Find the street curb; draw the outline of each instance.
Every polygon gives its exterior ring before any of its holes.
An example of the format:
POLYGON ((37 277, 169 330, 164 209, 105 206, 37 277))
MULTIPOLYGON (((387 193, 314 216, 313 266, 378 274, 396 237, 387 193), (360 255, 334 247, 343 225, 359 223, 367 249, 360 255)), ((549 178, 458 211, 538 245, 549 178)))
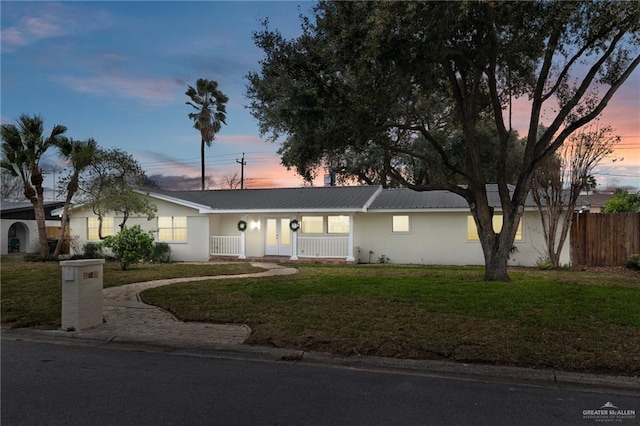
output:
POLYGON ((258 346, 204 343, 186 339, 182 340, 159 340, 151 338, 145 339, 114 335, 108 336, 84 332, 67 332, 60 330, 45 330, 22 328, 13 329, 2 327, 2 338, 40 342, 135 350, 154 352, 202 356, 206 357, 313 364, 391 373, 418 374, 438 377, 477 381, 485 381, 534 386, 551 387, 599 392, 620 393, 640 396, 640 377, 602 375, 506 366, 460 363, 448 361, 403 359, 369 356, 338 356, 327 353, 293 349, 258 346))

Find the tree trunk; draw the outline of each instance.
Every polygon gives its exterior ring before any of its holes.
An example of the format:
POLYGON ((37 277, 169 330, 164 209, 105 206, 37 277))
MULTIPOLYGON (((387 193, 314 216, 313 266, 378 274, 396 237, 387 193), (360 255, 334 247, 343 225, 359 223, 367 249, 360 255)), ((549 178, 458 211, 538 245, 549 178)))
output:
POLYGON ((65 232, 68 220, 68 211, 74 192, 68 190, 66 200, 65 198, 65 203, 61 220, 61 235, 57 243, 56 247, 54 251, 53 256, 57 258, 60 254, 64 241, 66 232, 65 232))
POLYGON ((507 266, 509 258, 509 250, 497 250, 489 260, 485 259, 486 266, 485 267, 485 274, 483 278, 486 281, 492 281, 507 282, 511 281, 507 271, 507 266))
POLYGON ((45 259, 48 255, 49 251, 46 230, 46 224, 43 205, 41 199, 36 199, 35 202, 32 200, 38 231, 39 238, 40 256, 45 259))
POLYGON ((39 237, 40 256, 45 259, 48 255, 49 251, 46 230, 46 221, 43 202, 43 188, 42 184, 43 180, 40 170, 36 167, 33 167, 31 174, 31 185, 25 182, 25 195, 31 202, 33 206, 39 237))
POLYGON ((519 220, 519 215, 514 225, 509 225, 508 220, 503 215, 503 226, 500 234, 494 234, 494 238, 486 238, 487 241, 481 242, 483 247, 485 260, 485 274, 483 279, 486 281, 496 281, 507 282, 511 281, 507 271, 510 252, 512 247, 519 220))
POLYGON ((485 263, 485 274, 483 279, 486 281, 494 281, 507 282, 511 281, 507 271, 508 262, 511 249, 514 241, 521 215, 522 209, 516 208, 511 211, 503 211, 503 224, 500 233, 495 233, 493 229, 493 209, 486 204, 484 206, 480 205, 471 211, 476 222, 479 237, 483 251, 485 263))

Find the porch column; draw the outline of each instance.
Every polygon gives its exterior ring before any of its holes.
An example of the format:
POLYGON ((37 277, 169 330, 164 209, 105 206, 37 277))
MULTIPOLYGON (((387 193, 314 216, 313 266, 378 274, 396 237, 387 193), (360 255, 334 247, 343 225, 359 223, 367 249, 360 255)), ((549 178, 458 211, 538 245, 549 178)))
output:
MULTIPOLYGON (((238 258, 241 259, 246 259, 246 249, 245 251, 246 243, 246 234, 247 230, 243 231, 240 231, 241 236, 240 243, 240 254, 238 258)), ((246 220, 247 219, 246 215, 242 215, 240 219, 246 222, 246 220)))
POLYGON ((349 214, 349 234, 348 241, 347 254, 346 261, 351 262, 355 261, 354 254, 353 256, 354 242, 354 235, 353 237, 354 228, 353 224, 354 222, 353 218, 353 214, 349 214))
MULTIPOLYGON (((299 231, 300 230, 296 231, 293 231, 292 234, 292 241, 291 239, 292 244, 291 248, 292 252, 290 260, 298 260, 297 251, 297 235, 299 231)), ((297 221, 297 218, 293 218, 292 220, 296 219, 297 221)))

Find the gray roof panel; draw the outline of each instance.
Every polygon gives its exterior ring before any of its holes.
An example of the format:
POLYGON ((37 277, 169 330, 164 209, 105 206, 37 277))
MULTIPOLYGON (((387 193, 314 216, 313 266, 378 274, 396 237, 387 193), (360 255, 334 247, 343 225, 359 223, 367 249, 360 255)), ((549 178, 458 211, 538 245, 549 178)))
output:
POLYGON ((393 188, 391 189, 385 189, 374 201, 370 207, 371 210, 384 209, 422 209, 447 208, 459 208, 468 207, 466 200, 462 197, 448 191, 416 191, 404 188, 393 188))
POLYGON ((152 189, 148 192, 167 196, 210 207, 211 210, 230 211, 249 211, 284 210, 291 211, 314 210, 345 210, 354 211, 363 209, 379 189, 379 186, 347 186, 343 187, 307 187, 229 190, 189 191, 168 191, 152 189))
MULTIPOLYGON (((33 210, 33 204, 29 201, 18 202, 6 201, 2 200, 4 201, 0 201, 0 210, 4 212, 17 211, 22 211, 33 210)), ((64 206, 64 201, 44 201, 43 204, 45 208, 55 208, 64 206)))
MULTIPOLYGON (((390 210, 455 209, 468 209, 468 204, 462 196, 448 191, 416 191, 405 188, 394 188, 381 190, 381 186, 345 186, 341 187, 311 187, 225 190, 185 191, 149 190, 149 193, 173 198, 196 205, 206 207, 212 211, 231 212, 268 211, 360 211, 366 209, 375 211, 390 210)), ((501 205, 496 185, 487 185, 487 193, 490 205, 497 208, 501 205)), ((529 196, 525 206, 530 207, 535 206, 529 196)))
MULTIPOLYGON (((439 190, 431 191, 416 191, 405 188, 390 188, 383 191, 373 202, 370 207, 370 210, 380 210, 403 209, 409 210, 430 209, 468 209, 469 205, 463 197, 450 191, 439 190)), ((497 185, 487 185, 487 195, 490 206, 497 208, 501 207, 500 197, 497 189, 497 185)), ((528 208, 535 206, 531 197, 529 195, 525 204, 528 208)), ((509 186, 509 190, 513 192, 514 186, 509 186)))

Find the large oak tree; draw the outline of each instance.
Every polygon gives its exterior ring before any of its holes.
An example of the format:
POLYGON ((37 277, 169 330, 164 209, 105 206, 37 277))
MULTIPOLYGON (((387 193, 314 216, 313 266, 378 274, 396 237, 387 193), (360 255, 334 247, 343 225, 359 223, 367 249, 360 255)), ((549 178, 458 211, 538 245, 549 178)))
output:
POLYGON ((265 53, 260 72, 248 74, 248 94, 253 115, 258 119, 263 133, 280 142, 283 165, 295 168, 304 177, 312 180, 315 168, 348 152, 363 152, 376 146, 385 161, 384 174, 414 190, 448 190, 465 197, 475 220, 484 255, 486 280, 508 280, 507 262, 535 170, 562 145, 567 137, 597 117, 639 64, 640 6, 638 2, 589 1, 581 2, 536 1, 525 2, 346 2, 321 1, 310 16, 302 18, 302 36, 289 40, 267 26, 255 34, 255 42, 265 53), (512 104, 516 100, 526 100, 530 109, 523 147, 515 160, 513 154, 512 104), (502 231, 495 232, 492 225, 493 207, 488 203, 487 188, 489 183, 498 183, 503 221, 502 231), (423 165, 427 177, 417 181, 407 158, 423 165), (516 170, 512 187, 507 184, 514 166, 516 170), (546 124, 546 132, 537 133, 540 124, 546 124), (488 143, 495 144, 496 150, 487 150, 488 143), (495 152, 487 162, 486 152, 495 152))

